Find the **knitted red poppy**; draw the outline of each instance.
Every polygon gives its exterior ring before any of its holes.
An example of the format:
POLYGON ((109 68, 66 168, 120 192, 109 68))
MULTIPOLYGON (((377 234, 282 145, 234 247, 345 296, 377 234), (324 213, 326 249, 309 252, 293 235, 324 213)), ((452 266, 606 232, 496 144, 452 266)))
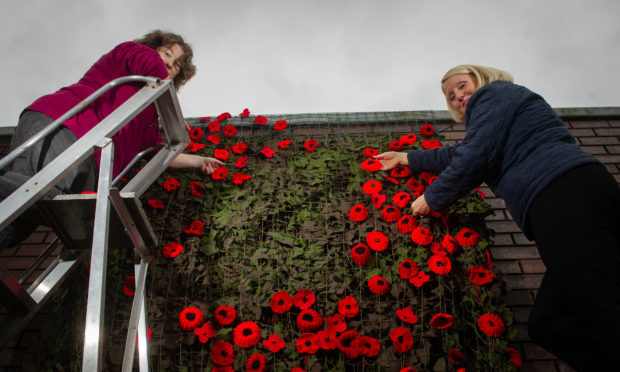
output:
POLYGON ((437 255, 443 256, 447 256, 448 254, 447 250, 439 243, 437 242, 432 242, 431 245, 430 249, 432 254, 437 255))
POLYGON ((318 336, 313 333, 303 333, 296 342, 296 348, 298 353, 315 354, 319 349, 319 343, 318 336))
POLYGON ((402 178, 409 177, 411 173, 409 167, 401 165, 394 167, 390 172, 390 176, 397 178, 402 178))
POLYGON ((430 280, 430 276, 423 271, 421 269, 417 274, 410 279, 409 280, 414 286, 418 288, 422 286, 422 285, 430 280))
POLYGON ((257 344, 260 339, 260 331, 258 326, 255 322, 249 321, 245 321, 236 326, 233 333, 234 337, 234 343, 238 346, 244 348, 248 348, 253 346, 257 344))
POLYGON ((288 125, 286 120, 277 120, 274 125, 273 129, 276 131, 280 131, 286 129, 288 125))
POLYGON ((408 366, 403 368, 398 372, 416 372, 416 369, 412 367, 408 366))
POLYGON ((504 324, 501 318, 494 314, 489 313, 485 313, 478 318, 478 325, 481 331, 487 335, 491 337, 498 337, 502 335, 504 331, 504 324))
POLYGON ((361 349, 359 345, 359 341, 360 335, 356 330, 348 330, 338 337, 338 347, 339 351, 349 359, 353 359, 358 357, 361 353, 361 349))
POLYGON ((247 108, 246 108, 242 111, 243 112, 238 115, 241 117, 248 117, 250 114, 250 110, 247 108))
POLYGON ((275 313, 281 314, 291 309, 293 304, 293 300, 291 296, 288 292, 284 291, 279 291, 272 296, 270 303, 272 311, 275 313))
POLYGON ((207 140, 212 143, 217 145, 218 144, 222 141, 221 140, 219 136, 215 134, 212 134, 207 136, 207 140))
POLYGON ((406 207, 409 203, 411 199, 411 194, 407 192, 402 191, 397 193, 393 196, 393 200, 394 204, 400 208, 402 208, 406 207))
POLYGON ((209 133, 210 132, 216 132, 221 130, 220 121, 216 119, 208 124, 209 133))
POLYGON ((157 199, 158 200, 148 200, 147 202, 152 208, 157 209, 162 209, 164 208, 164 204, 161 200, 157 199))
POLYGON ((386 206, 382 211, 382 219, 387 222, 390 223, 396 221, 401 218, 401 214, 400 210, 393 206, 386 206))
POLYGON ((248 147, 246 143, 241 142, 232 146, 232 149, 233 153, 238 154, 242 154, 246 151, 248 147))
POLYGON ((441 313, 436 313, 432 318, 430 322, 431 327, 437 329, 443 329, 448 328, 453 325, 454 321, 454 319, 452 315, 441 313))
POLYGON ((409 329, 404 327, 398 327, 391 330, 390 333, 390 339, 392 340, 394 347, 398 353, 404 353, 409 351, 413 346, 413 338, 411 333, 409 329))
POLYGON ((200 235, 204 232, 204 224, 200 221, 192 221, 190 224, 185 226, 185 231, 187 234, 200 235))
POLYGON ((296 323, 298 328, 303 332, 313 332, 317 330, 322 327, 323 323, 323 319, 321 315, 317 311, 313 309, 306 309, 299 313, 296 319, 296 323))
POLYGON ((293 296, 293 302, 295 306, 302 310, 310 308, 315 302, 316 298, 315 294, 311 291, 307 289, 301 289, 293 296))
POLYGON ((232 178, 232 181, 234 184, 241 185, 246 181, 251 179, 252 177, 249 175, 248 175, 241 173, 235 173, 232 178))
POLYGON ((433 136, 435 133, 435 128, 430 124, 424 124, 420 129, 420 134, 427 137, 433 136))
POLYGON ((519 353, 514 348, 508 347, 507 346, 506 351, 507 351, 509 360, 515 367, 520 368, 522 367, 522 359, 519 353))
POLYGON ((402 142, 398 141, 391 141, 388 146, 390 150, 395 151, 401 151, 404 145, 402 142))
POLYGON ((214 363, 218 365, 224 366, 228 366, 234 363, 235 357, 233 347, 230 343, 223 341, 217 341, 214 345, 211 351, 211 358, 214 363))
POLYGON ((191 139, 194 140, 198 140, 202 138, 204 134, 204 132, 202 128, 198 127, 192 127, 188 132, 191 139))
POLYGON ((203 194, 205 187, 201 183, 194 181, 192 181, 190 185, 190 187, 192 195, 196 196, 200 196, 203 194))
POLYGON ((465 359, 465 354, 458 350, 451 348, 448 353, 448 358, 451 364, 458 364, 464 361, 465 359))
POLYGON ((481 286, 492 282, 494 278, 493 273, 484 267, 480 266, 474 266, 469 268, 466 272, 469 276, 469 281, 473 284, 481 286))
POLYGON ((378 160, 371 158, 364 160, 361 164, 361 168, 366 171, 373 172, 379 171, 382 167, 382 165, 378 160))
POLYGON ((304 146, 306 150, 306 152, 311 152, 315 150, 317 146, 317 141, 314 139, 309 139, 311 140, 307 140, 304 144, 304 146))
POLYGON ((387 199, 385 195, 377 193, 371 195, 371 201, 373 202, 374 206, 376 209, 380 209, 385 201, 387 199))
POLYGON ((269 349, 272 353, 276 353, 283 349, 286 345, 285 341, 281 339, 278 335, 274 334, 272 334, 266 339, 262 341, 263 345, 269 349))
POLYGON ((405 145, 414 145, 417 140, 417 136, 414 134, 409 134, 400 137, 399 141, 405 145))
POLYGON ((401 233, 405 234, 410 233, 414 230, 417 225, 417 220, 410 215, 404 214, 397 222, 397 227, 400 233, 401 233))
POLYGON ((205 121, 210 121, 211 119, 211 117, 207 116, 206 116, 199 117, 200 120, 205 121))
POLYGON ((329 328, 325 329, 327 330, 322 330, 317 332, 319 347, 324 350, 335 350, 338 345, 338 341, 336 335, 336 330, 329 328))
POLYGON ((405 259, 400 263, 398 268, 399 272, 399 276, 403 279, 410 279, 416 275, 417 275, 420 270, 419 269, 418 265, 412 260, 408 258, 406 259, 405 259))
POLYGON ((214 330, 211 322, 205 322, 202 327, 198 327, 193 330, 194 334, 198 336, 200 342, 203 343, 207 343, 210 338, 214 337, 217 332, 214 330))
POLYGON ((222 305, 217 308, 214 313, 214 317, 217 322, 222 325, 226 325, 231 324, 234 320, 236 316, 236 311, 234 308, 222 305))
POLYGON ((163 247, 162 254, 167 258, 173 258, 177 256, 183 249, 183 247, 178 243, 174 242, 170 242, 163 247))
POLYGON ((232 115, 228 112, 224 112, 219 115, 218 114, 217 120, 219 120, 221 122, 227 119, 232 118, 232 115))
POLYGON ((287 139, 286 140, 280 141, 277 146, 281 149, 285 149, 287 146, 291 144, 291 141, 287 139))
POLYGON ((363 192, 369 195, 372 195, 378 193, 383 189, 383 185, 378 181, 374 180, 370 180, 365 183, 364 184, 362 188, 363 192))
POLYGON ((230 155, 228 151, 224 149, 216 149, 214 152, 214 157, 223 161, 226 161, 230 155))
POLYGON ((424 149, 428 149, 441 148, 441 145, 439 141, 435 140, 425 140, 422 142, 422 146, 424 149))
POLYGON ((448 234, 443 236, 441 243, 442 247, 449 253, 452 255, 456 253, 457 248, 458 248, 456 239, 450 235, 449 236, 448 234))
POLYGON ((369 260, 371 256, 371 252, 367 246, 361 243, 359 243, 352 247, 351 252, 352 259, 355 264, 361 266, 365 265, 369 260))
POLYGON ((376 357, 379 353, 381 348, 379 343, 377 339, 369 336, 360 336, 358 340, 358 344, 361 351, 361 354, 367 357, 376 357))
POLYGON ((212 172, 211 175, 212 179, 217 180, 221 180, 226 178, 228 174, 228 170, 226 167, 222 166, 223 167, 219 167, 212 172))
POLYGON ((366 237, 366 241, 370 249, 377 251, 383 251, 387 248, 389 243, 389 239, 382 233, 377 231, 373 231, 368 233, 366 237))
POLYGON ((187 149, 188 149, 192 152, 196 152, 202 150, 207 145, 195 142, 192 140, 190 140, 190 142, 186 148, 187 149))
POLYGON ((396 314, 401 321, 411 324, 414 324, 418 322, 418 317, 415 315, 410 307, 405 307, 405 308, 397 310, 396 309, 396 314))
POLYGON ((412 232, 411 237, 413 242, 420 245, 424 246, 429 244, 433 241, 433 236, 432 232, 428 229, 422 226, 417 226, 412 232))
POLYGON ((451 271, 451 263, 450 259, 446 256, 440 255, 432 255, 428 261, 428 265, 430 270, 439 275, 445 275, 451 271))
POLYGON ((368 280, 368 286, 371 292, 378 295, 383 295, 389 292, 390 286, 389 282, 382 277, 378 275, 375 275, 368 280))
POLYGON ((266 358, 263 354, 256 353, 251 356, 250 357, 246 363, 246 372, 262 372, 265 370, 266 366, 266 358))
POLYGON ((410 178, 407 182, 407 184, 409 187, 414 193, 418 192, 423 192, 425 188, 423 184, 421 182, 414 178, 410 178))
POLYGON ((342 314, 338 313, 335 314, 327 317, 326 320, 326 328, 328 329, 332 329, 336 332, 342 333, 343 332, 347 329, 347 324, 346 326, 345 318, 342 314))
POLYGON ((271 158, 275 155, 275 151, 268 146, 266 146, 259 152, 262 154, 267 158, 271 158))
POLYGON ((350 318, 354 317, 358 314, 359 310, 359 306, 357 302, 354 297, 350 296, 346 296, 346 297, 338 302, 338 312, 346 318, 350 318))
POLYGON ((123 293, 127 296, 134 296, 135 294, 135 276, 126 276, 125 281, 124 279, 123 293))
POLYGON ((349 214, 349 216, 351 220, 358 222, 364 221, 368 216, 368 212, 364 205, 360 204, 356 204, 350 209, 349 214))
POLYGON ((201 310, 195 307, 188 307, 181 311, 179 315, 179 323, 182 329, 189 331, 194 331, 192 330, 202 323, 204 316, 201 310))
POLYGON ((382 178, 392 183, 392 184, 399 185, 399 181, 396 179, 395 178, 383 175, 382 174, 382 178))
POLYGON ((480 241, 480 236, 478 232, 470 228, 462 228, 455 237, 459 245, 463 247, 469 247, 474 246, 480 241))
POLYGON ((179 181, 176 179, 172 177, 164 181, 162 186, 168 191, 172 191, 177 189, 180 185, 179 181))
POLYGON ((371 157, 375 156, 379 154, 379 152, 377 149, 371 148, 365 148, 363 152, 363 156, 367 157, 371 157))
POLYGON ((265 125, 268 121, 269 120, 265 117, 261 115, 259 115, 255 117, 254 122, 259 125, 265 125))

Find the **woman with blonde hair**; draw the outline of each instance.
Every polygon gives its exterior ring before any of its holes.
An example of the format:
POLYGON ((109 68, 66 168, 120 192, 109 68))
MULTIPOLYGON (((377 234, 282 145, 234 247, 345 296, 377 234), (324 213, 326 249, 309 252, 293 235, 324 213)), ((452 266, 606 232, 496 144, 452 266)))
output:
POLYGON ((503 198, 510 213, 527 238, 535 241, 547 270, 540 286, 528 324, 529 336, 539 345, 579 370, 606 370, 617 365, 615 353, 620 349, 620 236, 620 189, 615 179, 596 158, 580 149, 562 121, 542 97, 522 86, 513 83, 512 75, 498 69, 472 65, 460 65, 449 70, 440 82, 449 109, 456 121, 465 123, 466 134, 462 142, 450 147, 404 153, 388 152, 376 156, 386 171, 397 165, 408 165, 413 173, 424 171, 440 171, 439 176, 411 206, 414 216, 426 215, 432 210, 442 210, 484 181, 497 196, 503 198))

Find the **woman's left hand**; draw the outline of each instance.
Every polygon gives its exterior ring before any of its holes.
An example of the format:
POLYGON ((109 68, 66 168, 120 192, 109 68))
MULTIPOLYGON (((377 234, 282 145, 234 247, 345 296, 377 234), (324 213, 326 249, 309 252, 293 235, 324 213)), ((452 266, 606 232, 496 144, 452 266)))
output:
POLYGON ((414 216, 423 216, 428 214, 432 211, 428 205, 425 200, 425 196, 423 195, 419 197, 412 203, 411 207, 414 216))
POLYGON ((210 157, 204 157, 196 155, 191 154, 181 153, 170 163, 170 167, 174 169, 193 168, 197 168, 201 170, 204 174, 210 174, 219 167, 224 166, 223 162, 217 159, 210 157))

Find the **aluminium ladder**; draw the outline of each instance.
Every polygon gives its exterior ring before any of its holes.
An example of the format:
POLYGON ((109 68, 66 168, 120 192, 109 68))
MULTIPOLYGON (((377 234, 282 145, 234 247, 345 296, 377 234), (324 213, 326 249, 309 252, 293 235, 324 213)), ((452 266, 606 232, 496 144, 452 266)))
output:
POLYGON ((146 85, 3 201, 0 204, 0 231, 35 203, 62 242, 64 247, 75 254, 67 256, 62 254, 26 289, 0 264, 0 293, 3 303, 10 311, 0 325, 0 348, 14 337, 53 294, 81 260, 85 259, 90 250, 90 270, 82 366, 83 371, 101 371, 106 271, 108 246, 133 246, 136 257, 135 272, 136 286, 123 360, 123 371, 132 371, 137 337, 139 366, 141 371, 149 371, 144 297, 146 277, 152 251, 158 243, 140 203, 139 198, 167 167, 176 156, 183 151, 189 142, 189 138, 172 81, 140 76, 127 76, 115 80, 102 87, 30 139, 0 160, 0 170, 6 167, 18 156, 110 89, 129 82, 145 82, 146 85), (151 159, 120 191, 113 187, 117 180, 112 180, 113 150, 112 136, 144 109, 153 103, 157 106, 165 144, 151 159), (51 199, 41 197, 71 170, 93 153, 98 148, 102 149, 97 194, 59 195, 51 199), (110 206, 117 212, 112 214, 110 206))

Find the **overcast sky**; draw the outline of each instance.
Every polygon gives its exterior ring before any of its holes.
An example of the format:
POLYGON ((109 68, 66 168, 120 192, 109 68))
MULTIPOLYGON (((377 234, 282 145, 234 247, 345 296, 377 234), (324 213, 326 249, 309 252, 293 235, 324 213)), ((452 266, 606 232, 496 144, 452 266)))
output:
POLYGON ((40 96, 77 81, 99 57, 121 42, 135 39, 156 28, 180 33, 193 46, 198 74, 178 93, 184 117, 215 115, 226 111, 236 115, 247 107, 254 114, 421 110, 442 110, 446 107, 438 84, 445 71, 457 64, 467 63, 494 66, 511 72, 517 82, 543 95, 553 107, 583 107, 620 106, 620 0, 473 0, 467 1, 407 0, 245 0, 130 0, 2 0, 0 7, 0 38, 2 86, 0 90, 0 126, 14 126, 21 110, 40 96))

